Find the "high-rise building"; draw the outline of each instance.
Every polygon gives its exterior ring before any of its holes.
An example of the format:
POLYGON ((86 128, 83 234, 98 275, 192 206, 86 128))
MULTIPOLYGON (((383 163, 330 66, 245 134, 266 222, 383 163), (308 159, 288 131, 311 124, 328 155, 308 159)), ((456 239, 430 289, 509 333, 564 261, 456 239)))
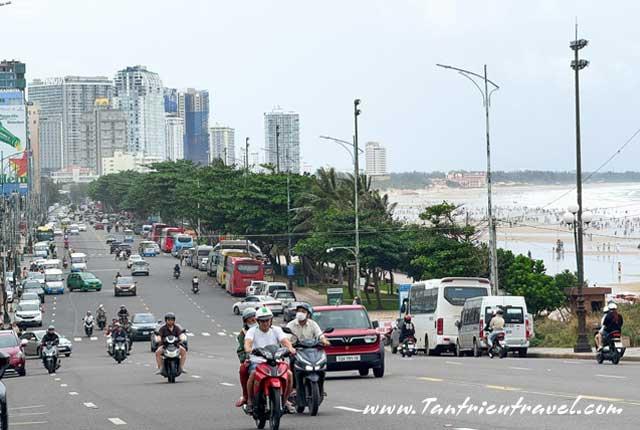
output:
POLYGON ((128 152, 141 152, 148 156, 166 159, 165 149, 165 124, 164 91, 162 83, 158 74, 147 70, 145 66, 132 66, 117 72, 115 80, 115 95, 114 106, 128 114, 128 152))
POLYGON ((166 153, 167 159, 173 161, 184 159, 184 120, 176 113, 167 113, 165 120, 165 131, 166 153))
POLYGON ((299 114, 294 112, 286 112, 276 107, 273 111, 264 114, 265 139, 266 152, 265 157, 267 163, 276 166, 276 170, 296 173, 300 173, 300 147, 299 124, 299 114))
POLYGON ((366 170, 366 175, 370 177, 383 176, 387 176, 387 163, 386 148, 378 142, 367 142, 365 146, 366 170))
POLYGON ((209 95, 207 90, 197 90, 189 88, 188 90, 178 92, 178 115, 184 119, 184 130, 185 134, 184 143, 184 158, 199 164, 207 164, 210 158, 209 149, 209 135, 208 131, 209 105, 209 95))
POLYGON ((28 139, 30 144, 32 165, 32 171, 31 169, 33 189, 39 193, 41 184, 40 177, 41 179, 40 150, 40 113, 39 106, 32 102, 27 103, 28 139))
POLYGON ((9 61, 5 60, 0 61, 0 89, 17 89, 24 91, 26 87, 26 81, 25 77, 26 69, 26 65, 18 61, 14 60, 9 61))
POLYGON ((209 151, 211 155, 211 162, 215 159, 221 159, 227 165, 233 165, 235 162, 235 129, 217 124, 209 129, 210 135, 210 147, 209 151))
POLYGON ((164 88, 163 93, 164 107, 165 113, 178 113, 178 90, 174 88, 164 88))
POLYGON ((57 115, 43 115, 41 111, 39 119, 39 125, 40 145, 39 149, 40 159, 40 171, 42 175, 50 175, 54 172, 63 169, 63 148, 62 144, 63 138, 63 127, 62 118, 57 115))
POLYGON ((128 148, 127 129, 127 114, 119 110, 112 109, 109 99, 96 99, 93 112, 83 114, 81 121, 81 146, 85 150, 81 164, 84 167, 88 167, 99 175, 103 175, 102 168, 102 159, 106 157, 112 157, 115 151, 124 151, 128 148))
POLYGON ((82 164, 86 159, 86 148, 82 147, 80 121, 83 114, 93 111, 96 99, 111 98, 113 94, 113 83, 108 77, 89 77, 67 76, 66 77, 41 80, 37 79, 31 82, 28 88, 29 100, 39 104, 41 118, 59 118, 62 122, 62 129, 61 142, 55 141, 47 141, 48 137, 57 138, 56 134, 48 134, 41 133, 41 147, 62 147, 62 167, 74 166, 89 167, 82 164))

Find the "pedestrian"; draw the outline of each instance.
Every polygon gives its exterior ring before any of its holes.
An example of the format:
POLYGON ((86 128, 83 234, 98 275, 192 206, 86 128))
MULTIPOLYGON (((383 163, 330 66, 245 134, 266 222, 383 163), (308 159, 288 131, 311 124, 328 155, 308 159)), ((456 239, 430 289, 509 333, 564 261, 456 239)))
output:
POLYGON ((353 300, 352 305, 361 305, 362 303, 360 297, 357 295, 356 295, 353 300))
POLYGON ((184 265, 185 256, 184 253, 181 253, 180 258, 180 262, 181 266, 185 266, 184 265))

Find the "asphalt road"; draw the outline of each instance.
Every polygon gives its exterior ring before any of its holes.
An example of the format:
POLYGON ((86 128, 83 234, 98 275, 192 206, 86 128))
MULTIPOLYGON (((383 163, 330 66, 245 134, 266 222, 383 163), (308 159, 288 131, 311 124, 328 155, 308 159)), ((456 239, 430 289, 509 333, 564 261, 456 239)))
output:
MULTIPOLYGON (((115 262, 104 242, 105 233, 90 231, 71 238, 71 247, 89 255, 88 269, 103 280, 102 292, 72 293, 47 297, 45 318, 74 343, 72 358, 64 359, 57 374, 49 376, 38 359, 28 360, 26 377, 8 376, 3 380, 8 390, 11 428, 82 429, 255 429, 254 422, 233 405, 239 394, 235 336, 241 321, 230 310, 235 300, 214 285, 204 272, 197 272, 201 280, 201 293, 195 297, 190 291, 191 268, 186 268, 180 280, 173 280, 171 268, 177 260, 165 255, 147 259, 151 266, 151 276, 138 278, 138 297, 114 297, 111 283, 117 271, 128 275, 124 262, 115 262), (154 374, 155 362, 147 342, 136 342, 129 360, 120 365, 107 355, 104 338, 99 332, 91 339, 84 336, 81 319, 87 309, 94 311, 101 302, 111 317, 122 303, 132 312, 152 312, 160 319, 166 311, 176 312, 179 324, 190 331, 190 350, 187 366, 189 373, 181 376, 176 384, 168 384, 165 379, 154 374)), ((322 405, 318 416, 285 415, 281 424, 281 429, 402 429, 406 428, 451 429, 591 429, 614 425, 619 429, 636 429, 640 418, 640 363, 622 363, 618 365, 597 365, 595 361, 509 358, 503 359, 417 356, 407 360, 387 353, 385 378, 360 377, 354 372, 332 374, 326 386, 328 396, 322 405), (489 406, 504 407, 517 404, 553 408, 567 407, 536 414, 511 407, 506 414, 490 413, 489 406), (468 404, 486 407, 484 411, 460 409, 445 411, 446 406, 457 407, 468 398, 468 404), (596 415, 595 406, 620 408, 617 415, 596 415), (375 413, 372 408, 384 405, 396 408, 375 413)))

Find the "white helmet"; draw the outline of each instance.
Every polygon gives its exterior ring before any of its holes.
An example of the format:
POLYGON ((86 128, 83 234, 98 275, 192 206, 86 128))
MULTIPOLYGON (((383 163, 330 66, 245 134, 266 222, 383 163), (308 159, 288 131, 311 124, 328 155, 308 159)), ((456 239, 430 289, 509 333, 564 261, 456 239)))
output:
POLYGON ((611 303, 608 304, 608 310, 617 310, 617 308, 618 308, 616 303, 611 302, 611 303))
POLYGON ((256 313, 256 318, 258 321, 263 320, 268 320, 273 318, 273 314, 271 310, 267 307, 261 307, 256 313))

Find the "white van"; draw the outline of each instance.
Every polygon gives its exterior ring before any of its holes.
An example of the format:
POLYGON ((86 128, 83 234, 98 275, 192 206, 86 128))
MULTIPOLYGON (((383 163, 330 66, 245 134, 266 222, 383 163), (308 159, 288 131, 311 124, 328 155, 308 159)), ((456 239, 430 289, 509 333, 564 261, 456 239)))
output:
POLYGON ((45 270, 45 284, 44 289, 46 294, 64 294, 63 274, 62 270, 55 268, 57 269, 49 269, 45 270))
POLYGON ((48 269, 62 269, 61 261, 58 259, 49 259, 44 261, 43 265, 42 265, 45 271, 48 269))
POLYGON ((460 318, 461 311, 466 300, 472 298, 491 295, 491 288, 489 280, 482 278, 448 277, 447 278, 426 280, 412 284, 409 294, 408 311, 412 316, 415 329, 416 347, 429 355, 436 355, 445 351, 455 352, 456 343, 458 335, 458 329, 455 324, 460 318))
POLYGON ((87 268, 87 258, 86 254, 82 253, 73 253, 70 255, 71 265, 71 271, 85 271, 87 268))
POLYGON ((458 355, 471 354, 477 357, 487 350, 487 342, 485 338, 484 328, 491 317, 494 309, 502 308, 504 312, 503 317, 505 321, 505 340, 509 351, 517 351, 520 356, 526 356, 529 345, 529 340, 532 336, 531 320, 528 314, 525 299, 521 296, 489 296, 469 299, 465 302, 460 318, 457 348, 458 355))
POLYGON ((49 247, 49 243, 47 242, 39 242, 34 245, 34 255, 37 257, 41 257, 46 258, 48 255, 49 247))

